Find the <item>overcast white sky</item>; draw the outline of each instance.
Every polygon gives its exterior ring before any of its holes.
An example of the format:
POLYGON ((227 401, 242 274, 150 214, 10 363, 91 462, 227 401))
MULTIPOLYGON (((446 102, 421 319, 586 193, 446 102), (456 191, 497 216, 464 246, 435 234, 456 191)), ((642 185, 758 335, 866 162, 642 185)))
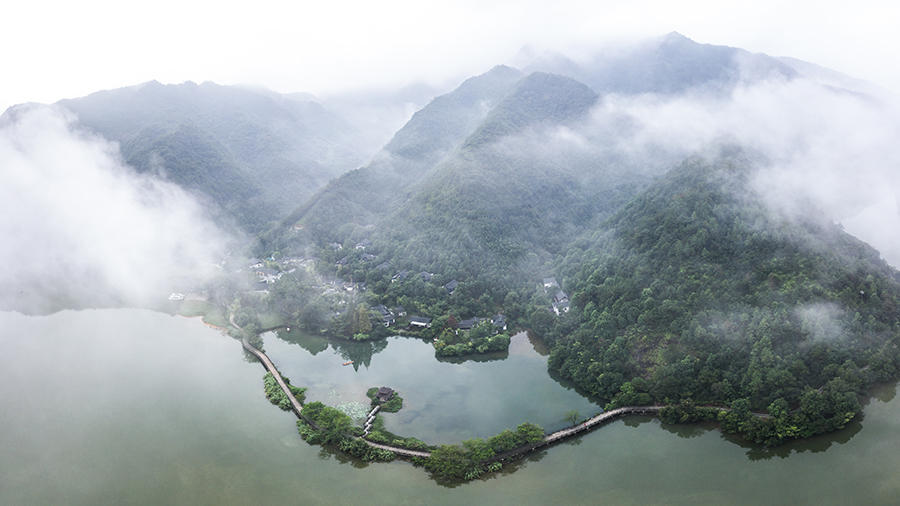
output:
POLYGON ((900 91, 900 69, 895 52, 900 46, 900 3, 893 1, 826 2, 770 0, 736 1, 604 0, 461 0, 438 2, 424 0, 380 1, 235 1, 160 0, 140 3, 105 0, 60 1, 36 0, 5 3, 0 34, 0 111, 13 104, 31 101, 46 103, 155 79, 164 83, 215 81, 220 84, 258 83, 282 92, 305 91, 317 94, 360 88, 400 86, 418 80, 435 83, 463 78, 509 60, 523 45, 567 51, 621 39, 640 39, 677 31, 698 42, 734 46, 775 56, 791 56, 876 82, 894 91, 900 91))

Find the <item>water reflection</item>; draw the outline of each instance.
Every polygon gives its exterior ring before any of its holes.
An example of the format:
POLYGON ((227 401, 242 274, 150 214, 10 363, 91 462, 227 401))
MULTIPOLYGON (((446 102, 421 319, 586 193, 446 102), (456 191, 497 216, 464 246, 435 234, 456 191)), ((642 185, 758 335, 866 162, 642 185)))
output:
POLYGON ((326 461, 333 460, 342 465, 349 465, 355 469, 366 469, 371 463, 341 451, 337 448, 329 445, 327 446, 324 445, 319 447, 318 458, 322 461, 326 461))
POLYGON ((509 352, 506 351, 502 352, 491 352, 482 354, 461 356, 459 357, 434 357, 438 362, 452 364, 462 364, 467 362, 484 363, 506 360, 510 356, 509 352))
POLYGON ((538 336, 531 331, 527 331, 527 337, 535 352, 542 356, 549 356, 551 351, 549 347, 545 345, 543 339, 538 336))
MULTIPOLYGON (((770 447, 754 443, 745 439, 739 435, 722 432, 720 426, 715 422, 700 422, 685 424, 669 424, 661 423, 660 427, 666 431, 685 439, 697 438, 709 432, 719 431, 721 439, 745 449, 747 458, 752 461, 771 460, 774 456, 784 459, 795 453, 823 453, 835 444, 846 444, 857 434, 862 430, 865 413, 859 413, 844 429, 808 438, 788 441, 781 445, 774 447, 770 447)), ((630 422, 638 417, 625 418, 625 425, 632 426, 630 422)), ((647 417, 647 421, 653 418, 647 417)))
POLYGON ((895 398, 897 390, 897 382, 879 385, 874 388, 871 393, 871 397, 866 400, 863 404, 863 406, 867 405, 874 399, 884 403, 887 403, 891 401, 895 398))
POLYGON ((324 337, 311 334, 296 329, 292 331, 281 329, 276 332, 276 336, 280 339, 289 343, 298 345, 314 356, 328 349, 329 343, 328 339, 324 337))
MULTIPOLYGON (((394 337, 374 342, 356 342, 328 339, 299 332, 277 332, 278 339, 299 346, 314 356, 331 349, 345 361, 354 360, 354 369, 344 368, 327 354, 316 362, 293 359, 307 377, 327 378, 320 387, 311 384, 311 394, 328 403, 328 392, 337 390, 350 397, 372 386, 387 384, 403 392, 406 405, 400 413, 384 416, 390 431, 406 436, 413 436, 433 444, 452 443, 473 437, 489 437, 505 428, 512 428, 524 421, 538 422, 549 432, 568 426, 559 417, 575 407, 584 418, 599 413, 605 401, 590 394, 555 372, 547 370, 543 344, 539 338, 521 333, 514 336, 509 352, 490 353, 482 356, 437 358, 429 343, 415 338, 394 337), (383 354, 379 363, 372 367, 372 356, 386 351, 390 343, 392 352, 383 354), (349 371, 351 376, 339 373, 349 371)), ((860 414, 842 430, 769 448, 746 441, 742 437, 723 433, 716 422, 681 424, 663 424, 652 416, 628 416, 619 421, 625 427, 635 429, 652 422, 680 439, 701 440, 706 435, 718 433, 718 438, 744 450, 746 459, 752 462, 786 458, 793 454, 821 453, 836 445, 844 445, 862 431, 864 415, 860 414)), ((365 467, 369 464, 334 449, 323 449, 319 456, 356 467, 365 467)), ((864 406, 872 402, 889 402, 896 397, 896 383, 875 388, 864 406)), ((500 476, 511 474, 533 462, 541 460, 547 453, 543 450, 504 466, 500 476)), ((590 437, 599 437, 592 432, 563 442, 559 446, 580 446, 590 437)), ((460 483, 444 478, 432 477, 442 487, 455 488, 460 483)))
POLYGON ((639 427, 641 425, 652 422, 656 418, 652 416, 636 415, 631 415, 633 416, 628 416, 621 419, 626 427, 635 428, 639 427))
POLYGON ((860 413, 845 427, 840 430, 818 435, 808 438, 789 441, 776 447, 768 447, 751 442, 738 435, 722 433, 721 438, 729 442, 746 449, 746 455, 749 461, 765 461, 777 457, 785 460, 793 454, 812 453, 823 453, 836 444, 842 445, 847 443, 862 430, 865 413, 860 413))
MULTIPOLYGON (((574 391, 579 395, 589 400, 590 402, 599 406, 605 406, 608 400, 594 395, 582 388, 572 381, 561 376, 557 371, 546 369, 548 376, 567 391, 574 391)), ((590 417, 603 411, 601 409, 595 413, 589 414, 590 417)))
POLYGON ((682 438, 689 439, 698 437, 710 431, 714 430, 718 427, 716 423, 712 422, 694 422, 696 423, 680 424, 671 424, 661 423, 660 426, 665 430, 682 438))
POLYGON ((388 340, 383 339, 374 341, 357 342, 338 340, 332 340, 330 344, 345 361, 352 361, 352 366, 355 371, 358 371, 361 365, 369 368, 374 355, 383 351, 388 347, 388 340))
POLYGON ((387 348, 389 340, 383 339, 359 342, 328 338, 304 332, 296 329, 289 331, 281 329, 274 333, 281 340, 299 346, 314 356, 329 349, 329 345, 346 362, 352 362, 352 366, 355 371, 359 370, 360 366, 367 368, 371 366, 372 357, 387 348))

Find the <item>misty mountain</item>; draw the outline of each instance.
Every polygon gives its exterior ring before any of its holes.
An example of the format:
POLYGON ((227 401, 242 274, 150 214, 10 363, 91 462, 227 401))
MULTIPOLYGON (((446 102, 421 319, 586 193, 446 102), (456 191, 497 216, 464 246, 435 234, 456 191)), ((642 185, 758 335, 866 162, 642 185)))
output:
POLYGON ((420 266, 453 277, 473 277, 500 282, 500 276, 514 278, 522 276, 521 266, 532 264, 550 253, 556 254, 568 236, 624 202, 630 194, 619 195, 623 181, 636 179, 629 176, 617 181, 596 157, 555 156, 543 137, 547 130, 574 128, 585 119, 599 98, 592 90, 571 78, 534 72, 519 81, 460 146, 410 189, 409 197, 376 226, 375 239, 383 241, 386 255, 412 268, 420 266))
MULTIPOLYGON (((434 86, 421 83, 413 83, 398 89, 374 90, 365 90, 327 95, 317 98, 306 98, 322 104, 326 109, 335 113, 352 125, 358 133, 357 137, 363 142, 367 152, 374 153, 381 149, 409 120, 413 114, 422 109, 437 96, 451 91, 454 86, 434 86)), ((288 94, 293 98, 296 94, 288 94)))
MULTIPOLYGON (((235 236, 212 223, 208 209, 182 187, 148 173, 141 174, 123 164, 116 145, 83 129, 62 107, 28 104, 9 108, 0 118, 0 162, 4 176, 0 193, 0 256, 18 266, 0 273, 0 309, 44 314, 65 309, 120 306, 160 307, 172 291, 190 285, 203 278, 234 244, 230 242, 235 236)), ((202 151, 191 155, 200 158, 208 153, 202 151)), ((191 137, 174 139, 188 144, 191 137)))
POLYGON ((81 124, 108 139, 118 142, 125 161, 140 172, 156 173, 205 198, 208 205, 221 207, 229 217, 250 231, 258 231, 296 207, 329 180, 363 163, 369 154, 358 139, 356 130, 340 117, 313 101, 286 97, 267 90, 220 86, 213 83, 166 85, 153 81, 136 86, 94 93, 84 98, 59 101, 61 105, 74 113, 81 124))
MULTIPOLYGON (((421 209, 410 208, 418 202, 433 201, 432 197, 413 198, 421 190, 434 195, 438 183, 446 192, 466 193, 474 198, 450 200, 456 203, 483 200, 503 201, 508 188, 531 188, 516 195, 534 209, 535 216, 550 216, 547 207, 571 210, 560 202, 576 202, 613 192, 625 182, 643 184, 687 153, 673 153, 667 146, 649 146, 641 153, 614 153, 617 144, 637 127, 627 118, 606 117, 607 124, 586 133, 584 123, 589 109, 603 101, 596 92, 634 95, 649 92, 671 95, 694 89, 719 97, 740 82, 774 76, 789 79, 798 74, 788 66, 765 55, 753 55, 740 49, 696 43, 674 32, 614 57, 599 55, 589 63, 577 63, 558 53, 520 56, 526 73, 500 65, 484 75, 469 79, 454 91, 438 97, 411 117, 367 167, 346 174, 332 182, 282 222, 284 228, 299 222, 311 232, 319 244, 343 240, 363 226, 372 225, 391 214, 391 230, 406 222, 402 215, 419 216, 410 222, 422 221, 421 209), (595 152, 560 147, 559 137, 569 128, 594 142, 595 152), (492 199, 468 181, 478 181, 478 188, 494 186, 498 192, 492 199), (521 145, 492 150, 482 149, 499 142, 521 145), (540 149, 548 142, 556 146, 552 155, 540 149), (406 215, 398 209, 408 200, 406 215), (548 200, 540 199, 539 194, 554 195, 548 200), (499 168, 514 166, 518 169, 505 171, 499 168), (590 178, 587 191, 580 188, 590 178), (609 176, 613 173, 623 176, 621 180, 609 176), (545 189, 539 185, 551 181, 545 189)), ((572 214, 580 224, 592 220, 598 208, 610 209, 606 204, 582 206, 573 203, 572 214)), ((263 240, 262 249, 275 240, 272 233, 263 240)), ((474 212, 481 208, 466 206, 474 212)))
POLYGON ((839 89, 843 89, 870 96, 886 101, 896 102, 896 94, 872 82, 857 78, 805 61, 790 57, 776 57, 777 60, 793 68, 797 73, 822 85, 839 89))
POLYGON ((278 235, 285 229, 299 222, 313 233, 319 242, 343 241, 355 227, 371 224, 390 211, 395 202, 404 198, 406 188, 415 183, 469 135, 481 122, 490 110, 522 76, 517 70, 500 66, 482 75, 468 79, 452 92, 437 97, 411 117, 384 148, 367 166, 351 171, 332 181, 316 195, 282 221, 282 228, 274 231, 270 236, 278 235))
MULTIPOLYGON (((577 242, 562 268, 574 305, 568 316, 553 323, 550 367, 598 396, 632 402, 641 394, 645 402, 673 403, 683 399, 726 406, 743 398, 751 408, 774 410, 769 405, 800 407, 806 419, 793 422, 808 435, 844 426, 847 411, 859 411, 855 396, 874 381, 893 377, 898 370, 897 330, 900 325, 900 273, 888 266, 874 249, 846 233, 812 206, 789 216, 771 206, 752 184, 760 168, 770 163, 761 156, 733 146, 723 146, 717 153, 687 159, 624 207, 596 233, 577 242)), ((738 430, 761 442, 774 443, 753 430, 751 424, 738 430)))
POLYGON ((528 73, 535 71, 551 72, 572 77, 586 84, 599 93, 639 94, 643 93, 676 94, 692 90, 707 93, 726 93, 739 83, 755 82, 770 78, 791 79, 799 75, 791 66, 764 54, 754 54, 739 48, 698 43, 676 32, 612 54, 601 53, 593 55, 585 62, 576 62, 559 53, 534 54, 530 49, 516 57, 525 64, 522 69, 528 73))
MULTIPOLYGON (((340 243, 370 235, 385 257, 398 264, 453 275, 479 277, 506 286, 510 279, 525 279, 522 269, 533 269, 589 225, 597 223, 625 202, 647 180, 646 172, 626 163, 613 164, 606 154, 572 152, 547 140, 547 132, 579 128, 598 101, 597 93, 571 78, 537 72, 524 77, 512 68, 500 67, 468 81, 453 92, 435 99, 395 135, 380 157, 366 168, 353 171, 333 181, 306 205, 283 222, 284 230, 299 222, 320 246, 335 241, 340 243)), ((284 240, 297 238, 294 233, 282 233, 263 238, 262 248, 291 249, 284 240)))

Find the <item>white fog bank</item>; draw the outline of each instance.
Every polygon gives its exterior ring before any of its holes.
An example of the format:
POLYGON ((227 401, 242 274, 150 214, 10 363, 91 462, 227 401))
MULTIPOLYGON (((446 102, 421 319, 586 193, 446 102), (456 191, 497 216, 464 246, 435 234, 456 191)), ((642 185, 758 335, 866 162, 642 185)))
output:
POLYGON ((56 107, 28 105, 10 109, 0 117, 0 258, 0 308, 42 313, 67 308, 146 304, 165 297, 172 287, 183 287, 197 270, 220 258, 228 238, 215 227, 197 201, 174 184, 137 173, 123 164, 116 145, 77 129, 73 117, 56 107))

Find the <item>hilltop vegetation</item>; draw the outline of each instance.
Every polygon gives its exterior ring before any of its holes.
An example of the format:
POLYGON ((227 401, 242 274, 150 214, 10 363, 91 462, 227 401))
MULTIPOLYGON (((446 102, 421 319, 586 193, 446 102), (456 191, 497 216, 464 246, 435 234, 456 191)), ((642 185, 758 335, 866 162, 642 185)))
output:
POLYGON ((118 143, 125 161, 140 172, 156 173, 195 193, 208 197, 207 205, 222 208, 223 219, 234 220, 248 232, 258 233, 292 210, 330 179, 362 163, 368 155, 355 137, 355 129, 336 115, 309 99, 294 99, 264 90, 221 86, 212 83, 165 85, 153 81, 136 86, 95 93, 83 98, 60 101, 61 105, 76 114, 80 124, 118 143))
POLYGON ((900 311, 900 284, 895 271, 870 247, 847 234, 812 208, 791 216, 773 211, 749 184, 759 163, 737 148, 727 148, 714 161, 697 157, 685 161, 611 218, 602 231, 580 241, 581 253, 567 258, 563 267, 574 291, 574 311, 545 330, 547 340, 553 347, 548 367, 616 405, 653 402, 731 405, 740 421, 726 426, 759 442, 775 444, 790 436, 805 436, 841 427, 861 408, 855 398, 874 382, 896 378, 900 365, 900 311), (774 425, 742 418, 749 409, 768 410, 786 428, 776 431, 774 425))

